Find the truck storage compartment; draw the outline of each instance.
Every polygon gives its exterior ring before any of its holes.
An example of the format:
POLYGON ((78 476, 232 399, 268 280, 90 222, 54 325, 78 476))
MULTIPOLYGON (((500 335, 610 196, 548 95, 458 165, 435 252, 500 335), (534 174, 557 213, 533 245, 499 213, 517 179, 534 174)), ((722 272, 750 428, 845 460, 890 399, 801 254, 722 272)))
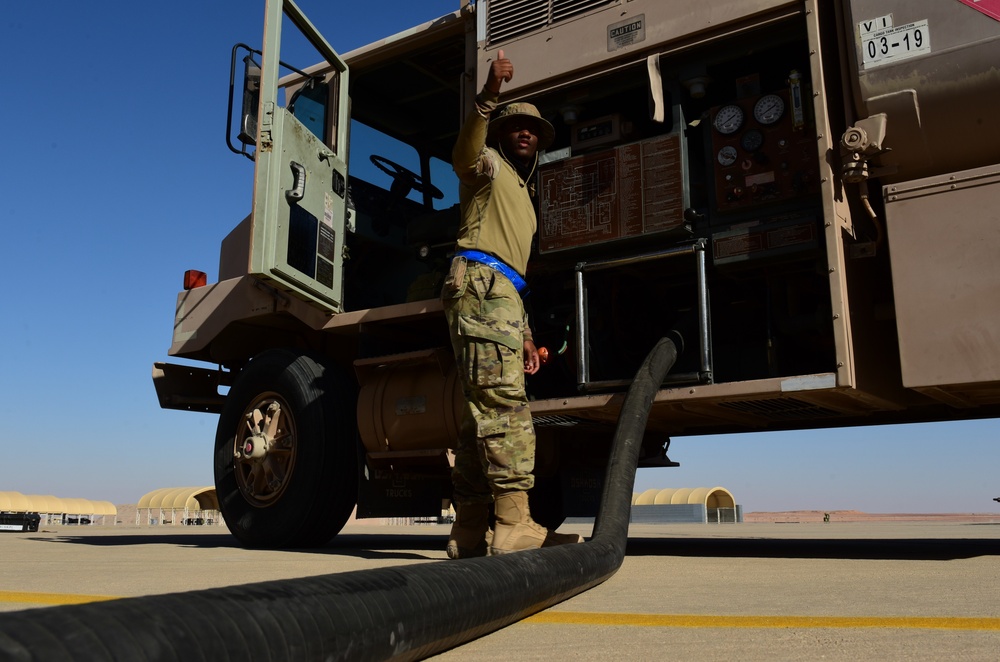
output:
POLYGON ((995 203, 1000 196, 1000 165, 885 186, 884 190, 903 384, 958 407, 1000 401, 1000 307, 996 306, 1000 283, 1000 210, 995 203))

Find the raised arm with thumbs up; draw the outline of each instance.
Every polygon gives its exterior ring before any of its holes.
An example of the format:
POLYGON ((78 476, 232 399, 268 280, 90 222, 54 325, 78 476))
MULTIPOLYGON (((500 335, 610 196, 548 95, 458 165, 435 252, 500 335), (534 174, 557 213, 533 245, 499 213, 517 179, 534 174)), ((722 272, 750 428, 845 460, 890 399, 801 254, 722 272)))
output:
POLYGON ((485 85, 485 89, 494 95, 499 95, 502 83, 508 82, 512 79, 514 71, 512 62, 504 56, 504 50, 499 50, 497 57, 491 64, 490 68, 489 77, 485 85))

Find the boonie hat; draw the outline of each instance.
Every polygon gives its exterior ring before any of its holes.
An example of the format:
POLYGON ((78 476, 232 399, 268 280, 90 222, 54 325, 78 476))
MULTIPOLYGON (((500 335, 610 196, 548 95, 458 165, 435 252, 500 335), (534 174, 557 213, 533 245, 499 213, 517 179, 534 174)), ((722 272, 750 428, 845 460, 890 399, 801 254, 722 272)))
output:
POLYGON ((533 104, 525 102, 516 102, 507 105, 492 119, 488 128, 487 142, 495 143, 497 135, 503 125, 510 120, 517 118, 529 118, 537 128, 536 132, 538 139, 538 149, 545 149, 552 144, 555 134, 553 126, 543 118, 538 110, 533 104))

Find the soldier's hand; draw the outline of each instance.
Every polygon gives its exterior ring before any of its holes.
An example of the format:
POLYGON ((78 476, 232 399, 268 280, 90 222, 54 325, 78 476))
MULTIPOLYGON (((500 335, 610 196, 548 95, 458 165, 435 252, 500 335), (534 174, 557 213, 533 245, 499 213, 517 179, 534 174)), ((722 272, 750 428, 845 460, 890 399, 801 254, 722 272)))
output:
POLYGON ((525 373, 530 374, 534 374, 538 372, 541 364, 538 352, 533 342, 529 340, 525 340, 523 344, 524 368, 525 373))
POLYGON ((508 82, 512 79, 514 70, 512 62, 504 56, 504 50, 499 50, 497 57, 491 64, 488 78, 485 86, 487 90, 494 94, 499 94, 502 83, 508 82))

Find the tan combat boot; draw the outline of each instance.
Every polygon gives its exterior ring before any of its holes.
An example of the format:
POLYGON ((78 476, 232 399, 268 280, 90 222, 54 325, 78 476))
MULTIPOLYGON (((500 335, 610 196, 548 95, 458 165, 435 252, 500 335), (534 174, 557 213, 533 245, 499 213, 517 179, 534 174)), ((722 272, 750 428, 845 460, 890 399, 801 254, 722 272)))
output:
POLYGON ((583 538, 576 534, 560 534, 549 531, 531 519, 528 503, 528 494, 523 491, 511 491, 496 495, 495 499, 496 523, 490 550, 491 555, 504 554, 524 550, 570 543, 581 543, 583 538))
POLYGON ((489 505, 484 503, 471 503, 463 504, 455 503, 456 518, 451 529, 446 549, 446 553, 450 559, 468 558, 486 556, 492 537, 492 533, 489 528, 489 505))

